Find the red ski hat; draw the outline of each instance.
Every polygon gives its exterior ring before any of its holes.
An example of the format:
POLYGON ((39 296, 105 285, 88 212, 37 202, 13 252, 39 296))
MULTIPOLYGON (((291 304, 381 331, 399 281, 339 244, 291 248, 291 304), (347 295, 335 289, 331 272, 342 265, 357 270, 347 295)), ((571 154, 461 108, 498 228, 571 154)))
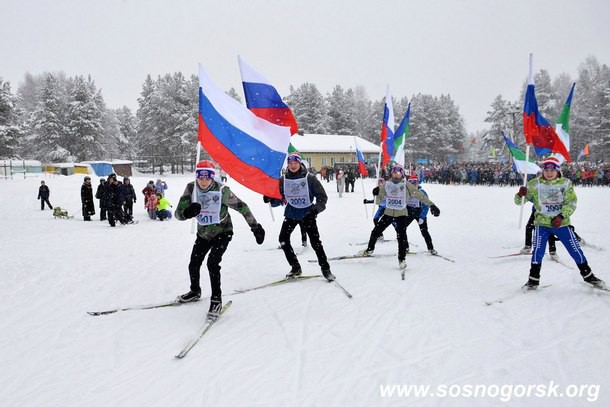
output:
POLYGON ((560 166, 560 162, 559 161, 556 157, 552 156, 545 159, 542 164, 542 168, 543 170, 547 169, 551 169, 558 170, 560 166))
POLYGON ((408 178, 408 181, 413 184, 417 183, 419 182, 419 178, 415 174, 411 174, 408 178))
POLYGON ((212 161, 208 160, 203 160, 198 162, 196 166, 196 178, 206 178, 213 179, 215 175, 216 170, 216 166, 212 161))

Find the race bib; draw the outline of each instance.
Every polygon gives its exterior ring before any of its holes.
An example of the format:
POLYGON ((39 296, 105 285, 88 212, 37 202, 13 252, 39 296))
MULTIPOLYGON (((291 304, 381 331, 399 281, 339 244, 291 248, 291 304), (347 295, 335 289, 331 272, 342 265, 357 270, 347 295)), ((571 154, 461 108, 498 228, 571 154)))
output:
POLYGON ((201 210, 199 214, 196 218, 198 223, 203 226, 220 223, 221 195, 221 191, 216 191, 202 192, 197 189, 197 200, 201 205, 201 210))
POLYGON ((410 207, 414 208, 418 208, 422 205, 421 204, 420 200, 414 197, 409 197, 407 201, 407 206, 410 207))
POLYGON ((296 208, 300 208, 301 209, 310 207, 312 204, 310 198, 307 177, 296 179, 284 179, 284 195, 288 204, 296 208))
POLYGON ((405 209, 407 200, 406 187, 405 182, 395 184, 391 182, 385 183, 386 199, 386 209, 399 210, 405 209))
POLYGON ((538 197, 541 208, 541 213, 548 216, 557 216, 561 212, 564 199, 564 192, 567 188, 566 183, 549 185, 541 183, 538 186, 538 197))

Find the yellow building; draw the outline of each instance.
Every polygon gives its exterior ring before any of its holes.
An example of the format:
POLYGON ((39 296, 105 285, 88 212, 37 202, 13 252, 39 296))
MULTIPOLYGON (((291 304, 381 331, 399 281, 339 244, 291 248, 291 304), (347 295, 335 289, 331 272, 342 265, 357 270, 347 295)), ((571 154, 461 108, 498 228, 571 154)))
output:
POLYGON ((296 134, 291 139, 291 143, 301 154, 303 160, 307 161, 309 167, 318 171, 323 167, 334 167, 343 163, 348 163, 357 164, 356 147, 357 142, 358 148, 362 153, 366 162, 372 163, 377 162, 380 150, 380 147, 358 136, 340 135, 331 135, 309 134, 300 135, 296 134))

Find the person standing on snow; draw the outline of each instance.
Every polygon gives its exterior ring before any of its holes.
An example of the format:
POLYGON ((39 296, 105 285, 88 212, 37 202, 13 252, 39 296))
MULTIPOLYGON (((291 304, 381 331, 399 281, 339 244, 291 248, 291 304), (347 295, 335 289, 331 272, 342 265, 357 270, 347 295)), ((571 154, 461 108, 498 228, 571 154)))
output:
POLYGON ((553 157, 549 157, 542 164, 543 171, 542 176, 530 180, 526 186, 522 186, 514 198, 515 204, 520 205, 531 200, 536 210, 534 222, 535 232, 534 246, 528 280, 523 287, 530 290, 537 289, 539 285, 542 260, 544 256, 547 242, 550 234, 554 234, 563 244, 570 255, 574 260, 579 269, 584 281, 598 288, 605 288, 605 283, 594 275, 580 246, 572 230, 568 227, 570 223, 570 217, 577 207, 577 198, 570 180, 562 177, 559 171, 559 161, 553 157))
POLYGON ((280 192, 282 196, 282 200, 264 197, 264 202, 271 202, 273 206, 277 206, 286 201, 286 207, 284 213, 285 218, 283 222, 279 237, 280 245, 291 268, 285 278, 295 278, 302 274, 302 270, 290 241, 290 237, 297 225, 302 224, 310 240, 310 244, 316 254, 323 276, 330 282, 335 280, 335 276, 331 272, 329 264, 320 238, 316 220, 317 215, 326 209, 327 195, 322 185, 315 175, 308 173, 305 167, 301 162, 301 156, 297 153, 290 153, 287 158, 288 169, 285 176, 280 177, 280 192))
POLYGON ((103 221, 107 219, 107 200, 104 199, 105 190, 105 186, 104 186, 106 181, 104 178, 100 178, 100 183, 97 188, 95 196, 96 199, 100 200, 99 204, 100 208, 100 220, 103 221))
POLYGON ((47 205, 48 205, 49 209, 53 209, 53 207, 50 203, 49 201, 50 191, 48 187, 45 183, 45 181, 41 181, 41 184, 39 188, 39 191, 37 199, 41 200, 41 210, 44 210, 45 201, 47 205))
POLYGON ((376 242, 386 228, 395 221, 398 238, 398 260, 400 269, 406 269, 406 255, 408 246, 408 242, 406 234, 407 218, 407 200, 413 197, 417 199, 430 207, 430 211, 435 217, 440 215, 440 210, 430 199, 415 186, 405 181, 405 175, 404 168, 399 164, 395 164, 391 170, 391 179, 373 189, 373 193, 376 197, 376 201, 378 204, 385 199, 386 203, 386 209, 371 233, 367 248, 358 253, 363 256, 370 256, 374 251, 376 242))
MULTIPOLYGON (((438 253, 434 248, 431 237, 428 231, 427 217, 429 206, 419 200, 417 197, 412 196, 407 199, 407 214, 406 227, 408 227, 411 222, 416 221, 418 224, 421 234, 425 241, 429 252, 434 255, 438 253)), ((417 175, 413 174, 408 177, 408 182, 417 187, 419 191, 427 197, 427 193, 419 185, 419 180, 417 175)), ((407 253, 409 250, 409 245, 407 240, 407 253)))
POLYGON ((137 199, 133 185, 130 183, 130 179, 128 177, 124 177, 122 186, 123 208, 125 214, 131 218, 133 218, 133 205, 137 200, 137 199))
POLYGON ((91 182, 91 178, 85 175, 83 183, 81 187, 81 192, 82 214, 85 221, 91 221, 91 215, 95 215, 95 208, 91 182))
POLYGON ((180 302, 188 302, 197 301, 201 298, 200 275, 200 269, 204 259, 208 253, 207 265, 210 277, 211 295, 208 318, 217 319, 222 308, 222 301, 220 265, 223 256, 233 235, 233 227, 229 213, 228 208, 234 209, 244 217, 255 237, 257 244, 263 244, 265 233, 263 228, 256 220, 246 203, 240 199, 225 185, 214 180, 216 169, 215 165, 209 160, 202 160, 196 166, 196 181, 188 183, 178 204, 175 214, 176 219, 182 221, 196 217, 197 223, 197 237, 191 253, 189 267, 190 291, 176 298, 180 302))

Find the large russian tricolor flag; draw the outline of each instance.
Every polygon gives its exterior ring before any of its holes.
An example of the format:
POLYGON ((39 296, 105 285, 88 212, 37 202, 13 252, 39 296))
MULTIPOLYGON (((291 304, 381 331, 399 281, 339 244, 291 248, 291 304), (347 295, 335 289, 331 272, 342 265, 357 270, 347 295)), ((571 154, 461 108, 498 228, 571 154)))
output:
POLYGON ((298 125, 292 112, 288 106, 283 102, 282 98, 269 80, 246 63, 238 55, 238 59, 247 108, 257 116, 262 118, 277 125, 290 127, 291 135, 298 133, 298 125))
POLYGON ((267 196, 281 198, 279 191, 279 180, 282 167, 286 157, 291 134, 288 127, 279 126, 258 117, 215 85, 199 63, 199 124, 198 137, 201 144, 214 160, 233 178, 246 187, 267 196))
POLYGON ((381 143, 382 153, 381 166, 385 167, 390 161, 394 151, 394 118, 392 101, 390 91, 388 86, 386 90, 386 94, 384 108, 384 112, 380 139, 381 143))
POLYGON ((524 127, 523 127, 526 143, 534 146, 536 154, 539 156, 551 153, 559 153, 563 155, 568 162, 572 162, 569 153, 555 130, 545 118, 539 113, 537 102, 535 95, 535 89, 532 65, 532 56, 530 53, 530 65, 529 70, 528 83, 525 95, 523 117, 524 127))

